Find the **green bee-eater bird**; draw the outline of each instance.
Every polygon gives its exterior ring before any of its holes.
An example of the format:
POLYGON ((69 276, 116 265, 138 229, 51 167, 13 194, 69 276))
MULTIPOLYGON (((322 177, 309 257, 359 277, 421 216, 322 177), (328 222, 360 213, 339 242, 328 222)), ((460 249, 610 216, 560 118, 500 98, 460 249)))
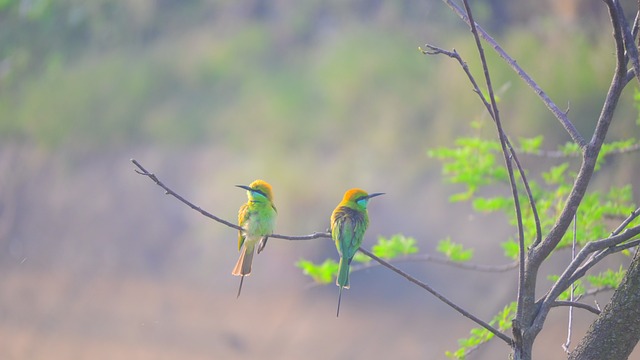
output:
POLYGON ((244 277, 251 273, 251 267, 255 249, 257 243, 257 252, 260 253, 266 245, 268 238, 273 232, 275 225, 277 215, 277 211, 273 201, 273 194, 271 185, 262 180, 256 180, 248 186, 242 185, 235 185, 246 190, 247 190, 248 202, 242 205, 238 213, 238 224, 243 230, 239 231, 238 242, 238 248, 241 253, 239 258, 232 272, 232 275, 241 276, 237 297, 239 297, 241 292, 244 277))
POLYGON ((340 288, 336 315, 339 316, 340 305, 342 289, 350 287, 349 278, 350 264, 354 256, 362 242, 364 234, 368 226, 369 222, 367 207, 369 199, 385 193, 377 193, 369 194, 361 189, 354 188, 346 191, 342 200, 334 210, 331 216, 331 234, 334 241, 340 257, 338 276, 335 284, 340 288))

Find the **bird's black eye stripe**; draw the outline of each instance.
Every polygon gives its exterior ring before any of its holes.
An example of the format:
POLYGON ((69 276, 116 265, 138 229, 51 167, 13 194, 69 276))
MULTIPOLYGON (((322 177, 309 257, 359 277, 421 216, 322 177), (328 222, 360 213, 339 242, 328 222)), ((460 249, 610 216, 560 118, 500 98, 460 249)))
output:
POLYGON ((367 196, 360 196, 362 197, 358 197, 356 201, 357 202, 361 202, 359 201, 363 200, 367 199, 367 196))
POLYGON ((268 196, 262 191, 258 189, 252 189, 252 192, 258 193, 265 197, 266 198, 268 198, 268 196))

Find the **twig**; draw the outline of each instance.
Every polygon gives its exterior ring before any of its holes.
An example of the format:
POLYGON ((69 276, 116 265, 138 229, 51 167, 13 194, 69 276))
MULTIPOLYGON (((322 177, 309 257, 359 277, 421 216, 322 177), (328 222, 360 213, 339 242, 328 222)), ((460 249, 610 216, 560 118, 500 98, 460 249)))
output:
POLYGON ((309 235, 293 236, 277 234, 273 234, 268 237, 271 238, 277 238, 287 240, 293 240, 297 241, 302 240, 311 240, 321 238, 327 238, 331 239, 331 234, 327 232, 316 232, 314 233, 309 235))
POLYGON ((595 250, 582 266, 578 267, 568 281, 574 282, 586 274, 587 271, 604 258, 609 255, 629 248, 634 247, 640 244, 640 240, 635 240, 620 244, 599 249, 595 250))
MULTIPOLYGON (((581 156, 581 154, 575 153, 566 153, 562 151, 558 150, 543 150, 532 152, 526 152, 520 151, 516 148, 516 152, 527 155, 543 157, 554 158, 576 158, 581 156)), ((633 152, 636 152, 640 150, 640 143, 636 143, 627 147, 612 150, 606 155, 612 155, 625 154, 633 152)))
POLYGON ((632 39, 635 39, 638 35, 638 31, 640 27, 640 7, 639 5, 639 10, 636 14, 633 25, 632 30, 632 39))
MULTIPOLYGON (((573 317, 573 306, 569 304, 568 324, 567 337, 566 342, 561 346, 567 354, 570 352, 569 349, 571 341, 571 337, 573 317)), ((577 238, 577 214, 574 214, 573 227, 573 235, 571 251, 571 258, 573 259, 575 258, 575 254, 577 238)), ((575 282, 572 282, 570 289, 570 296, 569 303, 574 303, 574 298, 575 282)))
POLYGON ((474 77, 471 73, 467 63, 466 63, 455 49, 448 51, 430 44, 425 44, 426 50, 419 47, 419 51, 426 55, 435 55, 442 54, 447 56, 458 61, 458 62, 467 76, 472 85, 474 92, 479 95, 480 98, 491 117, 494 118, 493 108, 486 99, 482 93, 474 77))
MULTIPOLYGON (((634 41, 634 37, 633 31, 630 27, 627 21, 622 8, 619 1, 612 1, 608 0, 615 9, 619 17, 618 21, 627 56, 631 61, 632 66, 636 75, 636 77, 640 82, 640 61, 638 51, 634 41)), ((637 22, 634 22, 634 27, 637 26, 637 22)))
MULTIPOLYGON (((207 217, 222 224, 237 230, 242 231, 243 229, 237 225, 216 216, 187 200, 164 184, 156 175, 147 171, 136 159, 131 159, 131 162, 139 168, 134 170, 137 173, 141 175, 146 176, 156 183, 159 186, 165 190, 165 194, 170 195, 174 197, 194 210, 207 217)), ((317 232, 309 235, 295 236, 276 234, 269 235, 269 238, 276 238, 288 240, 311 240, 319 238, 331 238, 330 234, 326 232, 317 232)))
POLYGON ((383 266, 395 272, 411 282, 429 292, 437 298, 460 313, 462 315, 475 322, 492 333, 497 337, 504 341, 511 346, 513 343, 513 339, 498 330, 486 322, 478 318, 462 308, 435 290, 425 283, 419 280, 370 252, 362 248, 359 248, 360 251, 374 260, 378 262, 383 266))
MULTIPOLYGON (((425 44, 426 50, 419 48, 422 53, 426 55, 433 55, 442 54, 457 60, 463 69, 472 85, 475 93, 478 95, 486 109, 496 123, 497 104, 494 111, 494 106, 488 102, 482 93, 474 77, 471 73, 466 62, 462 58, 456 50, 448 51, 438 47, 429 44, 425 44)), ((507 135, 500 137, 501 143, 504 142, 508 148, 512 158, 516 165, 525 189, 536 227, 536 237, 534 244, 540 243, 542 235, 540 219, 530 186, 523 168, 517 156, 517 152, 513 147, 507 135)), ((518 198, 516 201, 516 210, 518 213, 520 208, 518 198)), ((507 162, 508 171, 511 171, 511 176, 513 171, 507 162)), ((494 93, 490 86, 490 94, 494 93)), ((493 101, 495 101, 492 96, 493 101)), ((499 116, 498 121, 499 124, 499 116)))
MULTIPOLYGON (((579 252, 545 296, 541 307, 540 311, 547 310, 550 304, 565 290, 573 283, 584 275, 586 271, 603 258, 613 252, 616 246, 640 234, 640 225, 628 229, 617 235, 603 239, 587 243, 579 252), (588 256, 600 250, 606 250, 595 256, 587 263, 581 266, 588 256)), ((637 246, 637 241, 633 243, 637 246)))
MULTIPOLYGON (((477 264, 465 262, 456 262, 444 257, 440 257, 427 254, 418 254, 414 255, 407 255, 387 260, 391 263, 414 262, 429 262, 446 265, 466 270, 494 273, 506 272, 514 269, 518 267, 518 262, 516 261, 501 265, 491 265, 477 264)), ((362 263, 364 264, 352 265, 351 271, 359 271, 379 266, 379 263, 362 263)))
MULTIPOLYGON (((593 288, 585 291, 585 293, 577 297, 576 301, 578 301, 587 297, 588 296, 594 296, 600 293, 607 292, 607 291, 616 290, 612 287, 608 286, 604 286, 604 287, 597 288, 593 288)), ((599 309, 599 306, 596 306, 597 309, 599 309)), ((597 304, 595 300, 593 301, 597 304)))
MULTIPOLYGON (((615 108, 626 83, 627 72, 626 67, 626 59, 622 37, 615 7, 610 4, 610 0, 604 0, 609 6, 616 48, 617 65, 592 137, 590 141, 584 149, 583 156, 583 161, 571 191, 559 216, 547 235, 544 241, 535 248, 529 260, 532 270, 536 271, 544 260, 558 245, 572 220, 575 213, 585 194, 593 174, 598 156, 612 120, 615 108)), ((562 278, 557 281, 556 285, 567 280, 589 253, 583 252, 587 249, 591 252, 601 250, 592 248, 600 246, 604 242, 593 242, 588 244, 579 252, 577 257, 570 265, 571 269, 566 278, 562 278), (579 260, 578 264, 574 263, 579 260)), ((552 287, 553 299, 547 298, 537 315, 534 325, 536 331, 541 330, 543 322, 549 310, 548 305, 560 293, 552 287)), ((614 236, 603 241, 615 246, 618 238, 614 236)), ((570 284, 562 283, 563 291, 570 284)))
MULTIPOLYGON (((590 305, 578 302, 572 301, 554 301, 551 305, 551 307, 569 306, 571 310, 573 307, 587 310, 596 315, 600 315, 600 310, 590 305)), ((567 342, 563 345, 563 349, 568 352, 570 340, 570 330, 567 342)))
MULTIPOLYGON (((538 96, 559 121, 568 133, 574 142, 575 142, 582 148, 586 146, 587 142, 578 131, 568 118, 566 113, 561 110, 547 95, 529 75, 518 65, 516 61, 507 54, 504 50, 489 34, 476 24, 477 31, 480 35, 496 52, 518 75, 538 96)), ((471 24, 464 11, 455 3, 451 0, 441 0, 446 4, 464 21, 468 24, 471 24)))
POLYGON ((629 224, 631 222, 640 215, 640 207, 633 211, 632 211, 630 215, 611 233, 611 236, 617 235, 626 228, 629 224))
MULTIPOLYGON (((516 316, 520 316, 523 312, 525 293, 524 279, 525 275, 525 249, 524 229, 517 185, 513 169, 512 160, 516 155, 511 147, 511 153, 507 144, 509 141, 506 134, 503 129, 494 93, 491 79, 483 47, 480 38, 477 25, 474 20, 473 15, 468 0, 463 0, 463 2, 471 32, 475 40, 477 49, 480 57, 491 105, 493 112, 493 119, 498 133, 505 162, 508 173, 516 215, 519 247, 519 274, 517 304, 516 316)), ((532 208, 535 212, 535 206, 524 172, 520 166, 521 176, 529 193, 532 208)), ((538 222, 538 242, 541 237, 540 226, 538 222)), ((517 331, 521 331, 521 329, 513 329, 517 331)))
POLYGON ((218 217, 206 211, 190 202, 172 190, 159 180, 156 175, 147 171, 138 161, 134 159, 130 159, 131 162, 139 168, 134 170, 138 174, 149 177, 153 181, 159 186, 165 190, 165 194, 170 195, 174 197, 188 206, 194 210, 211 219, 237 230, 242 231, 243 229, 237 225, 225 220, 218 217))

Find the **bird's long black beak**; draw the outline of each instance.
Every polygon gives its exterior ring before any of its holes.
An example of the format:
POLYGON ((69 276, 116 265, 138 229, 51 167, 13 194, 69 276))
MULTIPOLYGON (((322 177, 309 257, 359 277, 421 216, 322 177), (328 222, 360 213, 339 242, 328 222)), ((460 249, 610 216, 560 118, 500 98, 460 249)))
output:
POLYGON ((245 185, 234 185, 237 187, 244 189, 248 191, 252 191, 254 190, 250 187, 245 185))
POLYGON ((377 196, 383 195, 386 193, 372 193, 374 194, 370 194, 366 197, 369 199, 377 196))

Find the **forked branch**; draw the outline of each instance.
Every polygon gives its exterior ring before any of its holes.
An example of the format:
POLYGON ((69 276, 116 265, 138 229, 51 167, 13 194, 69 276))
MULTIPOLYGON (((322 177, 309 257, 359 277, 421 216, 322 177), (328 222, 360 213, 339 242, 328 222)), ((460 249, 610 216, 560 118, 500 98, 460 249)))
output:
MULTIPOLYGON (((512 57, 508 55, 500 45, 489 34, 476 24, 476 27, 479 34, 497 53, 539 97, 547 107, 554 115, 562 125, 575 143, 582 148, 586 147, 587 142, 578 131, 568 118, 566 112, 562 111, 547 95, 538 85, 517 63, 512 57)), ((455 3, 451 0, 442 0, 464 21, 470 25, 470 21, 465 12, 455 3)))

